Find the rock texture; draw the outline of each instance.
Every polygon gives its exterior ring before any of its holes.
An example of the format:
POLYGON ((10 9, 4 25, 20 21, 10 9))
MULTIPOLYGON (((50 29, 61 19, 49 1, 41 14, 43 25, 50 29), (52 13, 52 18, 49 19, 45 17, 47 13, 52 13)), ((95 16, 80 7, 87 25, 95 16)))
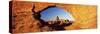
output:
POLYGON ((74 23, 70 26, 64 28, 67 30, 72 30, 81 29, 85 29, 96 28, 97 26, 97 22, 96 24, 97 20, 97 11, 96 13, 97 9, 97 6, 93 5, 87 5, 73 4, 63 4, 53 3, 49 3, 41 2, 43 3, 39 2, 32 2, 18 1, 13 1, 12 4, 12 25, 13 29, 12 27, 12 33, 17 33, 30 32, 41 32, 41 30, 44 30, 44 32, 47 32, 49 28, 48 27, 44 27, 44 29, 39 28, 39 24, 38 26, 39 21, 34 19, 32 16, 32 14, 33 14, 31 10, 34 5, 36 7, 35 10, 37 12, 43 9, 44 8, 46 8, 48 6, 56 5, 56 6, 68 11, 72 14, 75 19, 74 23))

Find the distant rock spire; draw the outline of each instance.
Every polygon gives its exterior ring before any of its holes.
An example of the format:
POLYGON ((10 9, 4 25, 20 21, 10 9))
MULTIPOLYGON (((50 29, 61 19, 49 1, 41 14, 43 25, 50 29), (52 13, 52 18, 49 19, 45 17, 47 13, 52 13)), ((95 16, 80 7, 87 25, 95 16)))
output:
POLYGON ((57 21, 59 21, 59 17, 57 15, 57 21))

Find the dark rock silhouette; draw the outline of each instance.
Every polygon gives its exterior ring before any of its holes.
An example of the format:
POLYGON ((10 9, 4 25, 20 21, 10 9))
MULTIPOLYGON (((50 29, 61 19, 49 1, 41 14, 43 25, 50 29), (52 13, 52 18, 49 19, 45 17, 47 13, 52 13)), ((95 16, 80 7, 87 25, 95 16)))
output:
POLYGON ((33 15, 33 16, 35 19, 40 21, 40 28, 45 26, 46 25, 50 25, 46 22, 43 22, 45 21, 40 18, 41 16, 41 14, 40 14, 43 10, 36 12, 34 10, 35 6, 34 5, 32 9, 33 15))

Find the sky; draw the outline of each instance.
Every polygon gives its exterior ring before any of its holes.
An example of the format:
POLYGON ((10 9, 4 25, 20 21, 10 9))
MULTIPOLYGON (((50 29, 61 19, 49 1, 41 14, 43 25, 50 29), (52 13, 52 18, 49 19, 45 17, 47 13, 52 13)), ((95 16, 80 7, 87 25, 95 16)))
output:
POLYGON ((59 19, 63 19, 66 20, 67 19, 71 21, 74 21, 74 19, 71 14, 67 11, 66 11, 63 9, 56 7, 51 7, 53 8, 49 8, 45 10, 42 12, 41 13, 41 19, 43 19, 45 21, 56 21, 56 19, 57 15, 59 18, 59 19))

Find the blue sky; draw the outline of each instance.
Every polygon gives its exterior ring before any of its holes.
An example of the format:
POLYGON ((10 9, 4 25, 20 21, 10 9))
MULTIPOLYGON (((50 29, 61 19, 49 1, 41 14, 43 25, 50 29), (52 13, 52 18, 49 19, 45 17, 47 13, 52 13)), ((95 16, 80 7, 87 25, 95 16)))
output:
POLYGON ((43 11, 42 13, 41 11, 41 19, 43 19, 45 21, 55 21, 57 16, 60 18, 58 19, 65 19, 63 20, 67 19, 73 21, 74 21, 74 19, 70 13, 69 12, 57 7, 51 7, 53 8, 48 8, 48 9, 43 11))

